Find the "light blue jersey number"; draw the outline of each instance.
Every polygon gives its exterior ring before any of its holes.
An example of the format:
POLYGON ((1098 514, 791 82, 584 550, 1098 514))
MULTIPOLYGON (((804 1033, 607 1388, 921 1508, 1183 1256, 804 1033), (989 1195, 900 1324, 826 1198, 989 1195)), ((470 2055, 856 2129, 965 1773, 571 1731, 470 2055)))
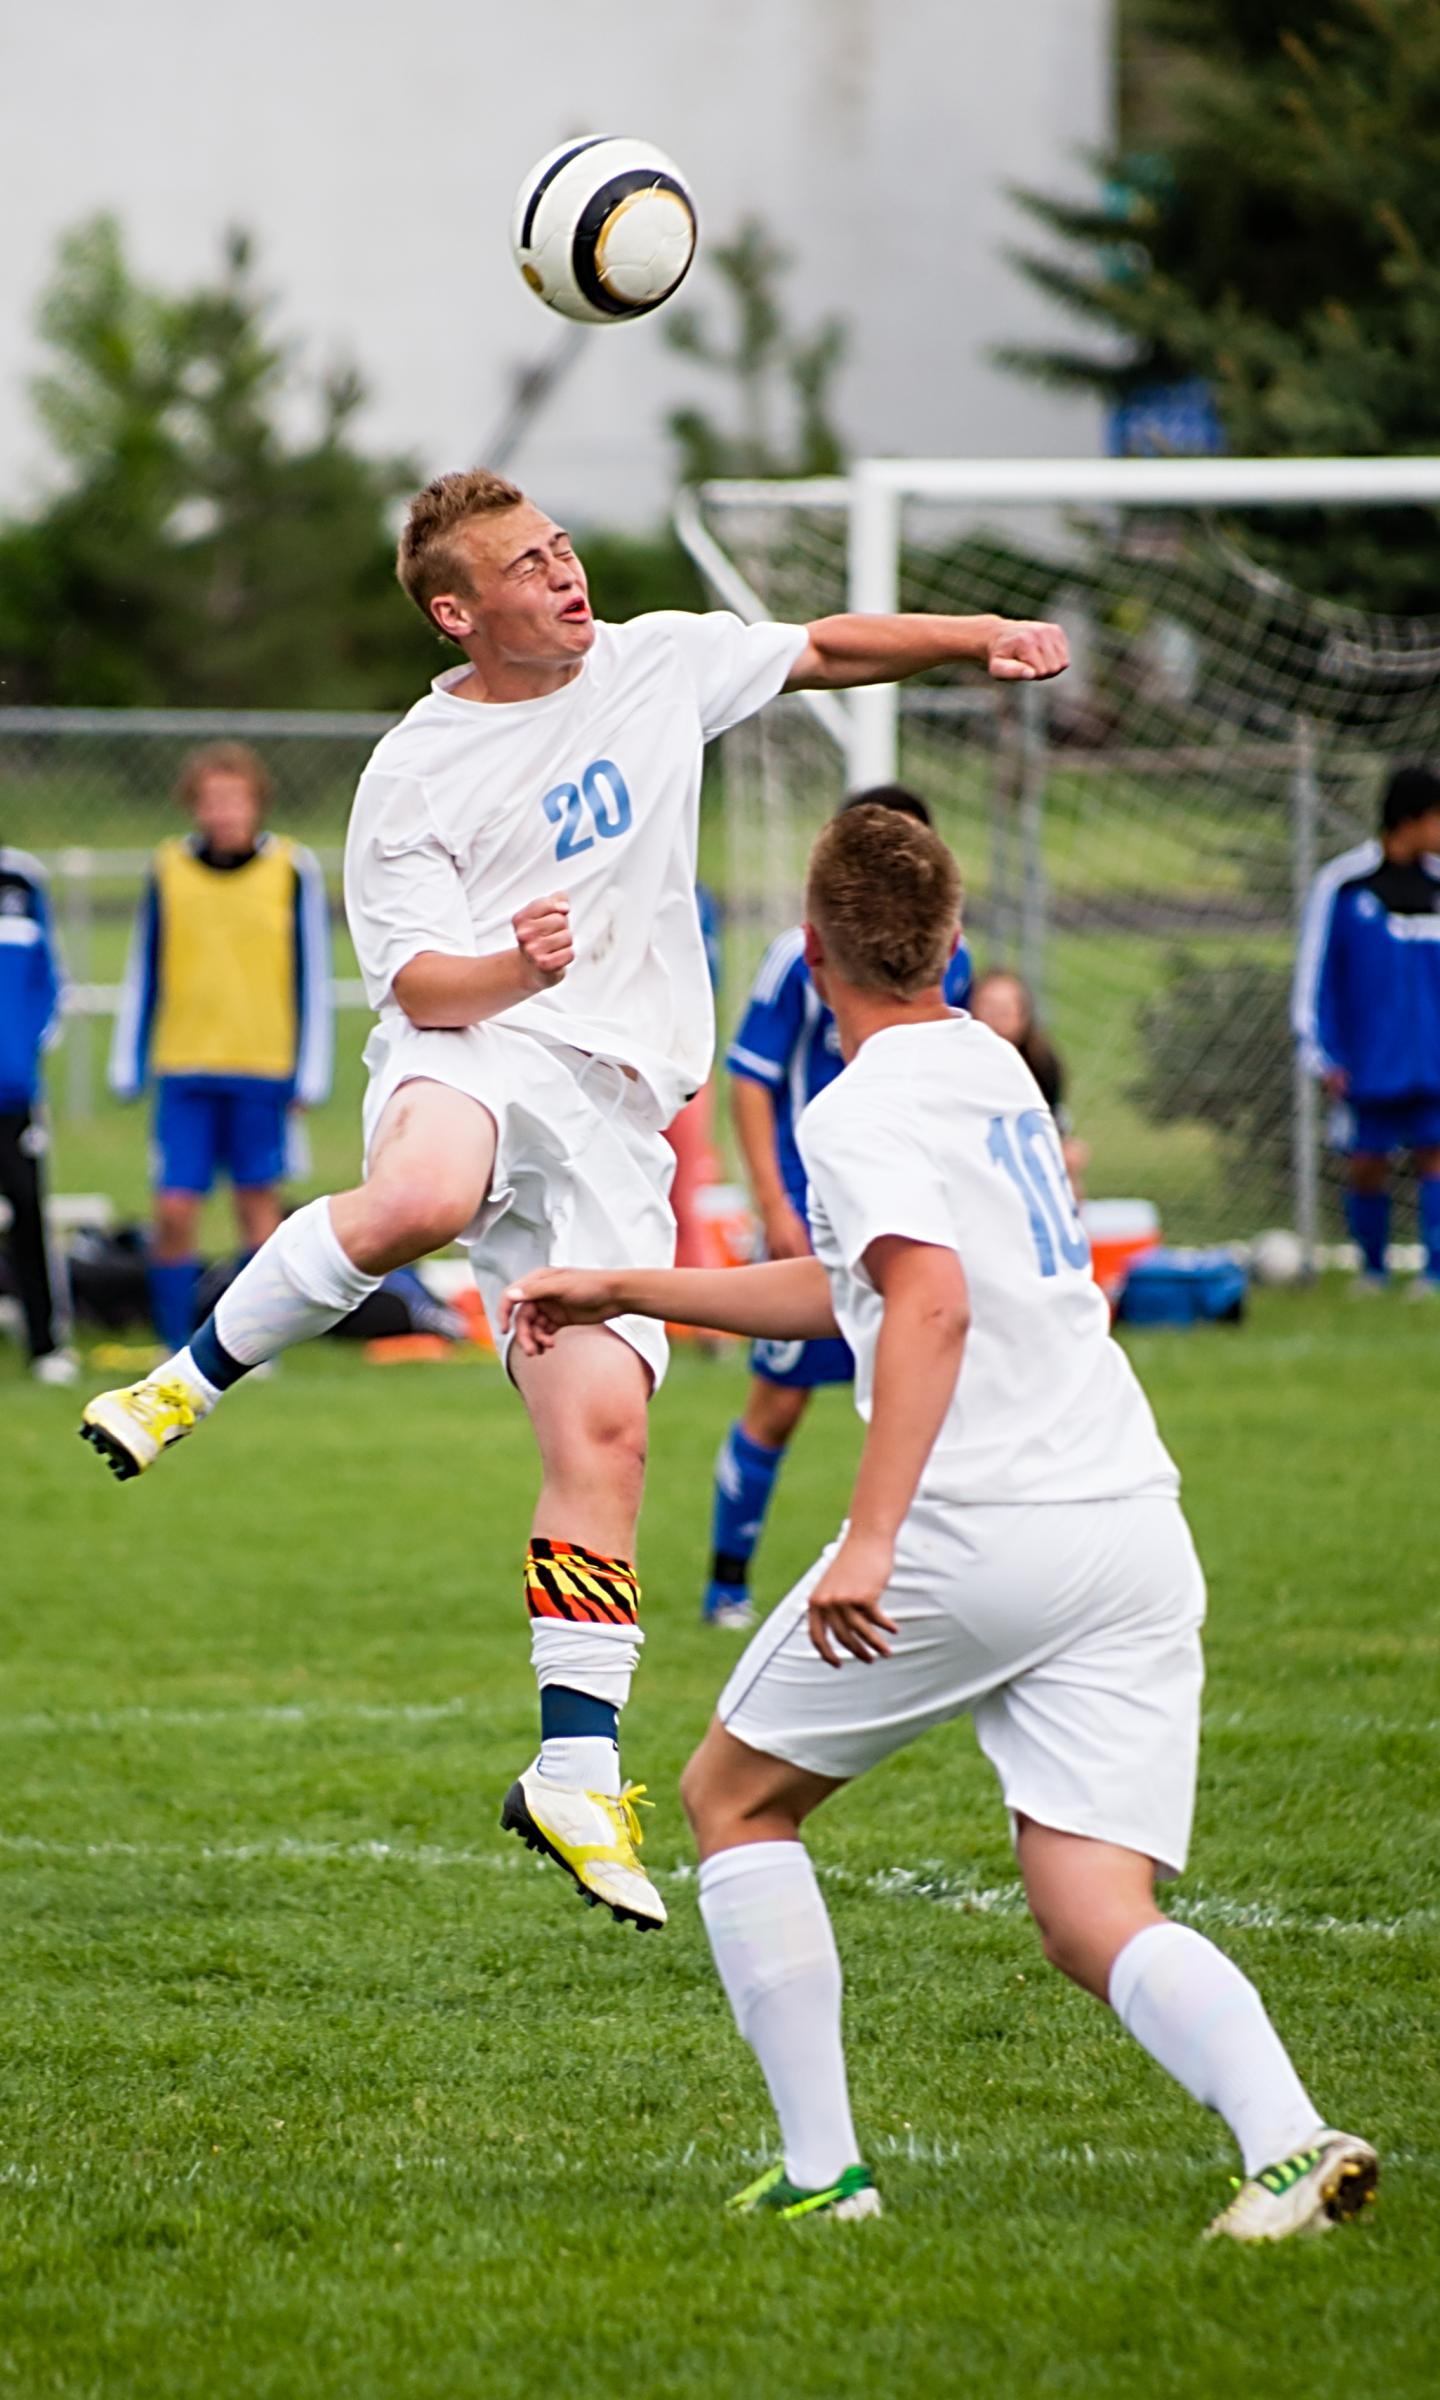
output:
POLYGON ((593 847, 596 836, 608 841, 626 833, 632 822, 632 805, 628 788, 618 767, 608 759, 597 759, 585 768, 578 784, 568 782, 557 785, 545 794, 542 803, 547 819, 559 828, 555 854, 557 861, 573 858, 593 847))
POLYGON ((1054 1277, 1061 1262, 1072 1269, 1089 1268, 1090 1244, 1077 1214, 1053 1121, 1046 1109, 1028 1109, 1008 1118, 998 1114, 991 1118, 988 1146, 989 1155, 1016 1187, 1026 1207, 1041 1276, 1054 1277))

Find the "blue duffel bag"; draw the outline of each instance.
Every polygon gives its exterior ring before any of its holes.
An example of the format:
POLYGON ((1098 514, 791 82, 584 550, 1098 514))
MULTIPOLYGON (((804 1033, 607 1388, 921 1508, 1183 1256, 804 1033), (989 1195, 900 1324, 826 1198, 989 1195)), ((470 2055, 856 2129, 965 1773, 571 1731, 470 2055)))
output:
POLYGON ((1116 1313, 1120 1321, 1131 1325, 1188 1326, 1206 1322, 1239 1323, 1243 1319, 1249 1272, 1230 1251, 1218 1248, 1200 1250, 1157 1248, 1133 1262, 1121 1290, 1116 1313))

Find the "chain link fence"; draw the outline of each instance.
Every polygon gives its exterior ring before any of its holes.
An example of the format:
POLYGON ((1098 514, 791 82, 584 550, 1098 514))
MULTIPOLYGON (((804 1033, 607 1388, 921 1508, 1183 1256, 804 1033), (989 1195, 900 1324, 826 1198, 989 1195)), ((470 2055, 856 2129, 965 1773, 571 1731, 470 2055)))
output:
MULTIPOLYGON (((1341 1226, 1314 1090, 1295 1074, 1285 1008, 1300 904, 1316 864, 1369 833, 1387 760, 1440 752, 1440 653, 1417 638, 1329 624, 1323 643, 1270 629, 1244 576, 1230 593, 1208 586, 1203 622, 1192 604, 1194 574, 1171 543, 1169 588, 1136 594, 1136 561, 1119 542, 1082 591, 1072 551, 1068 584, 1050 590, 1071 629, 1079 671, 1052 688, 931 680, 901 693, 899 771, 927 796, 966 873, 968 930, 978 966, 1011 965, 1024 974, 1067 1064, 1075 1127, 1090 1149, 1089 1192, 1149 1197, 1175 1240, 1242 1239, 1275 1222, 1334 1238, 1341 1226)), ((341 847, 356 780, 388 717, 349 715, 0 709, 0 837, 46 863, 70 988, 65 1041, 49 1072, 59 1174, 119 1181, 133 1207, 143 1186, 143 1143, 134 1117, 109 1123, 103 1071, 134 910, 155 843, 181 823, 173 794, 183 756, 199 741, 238 738, 259 750, 276 786, 270 822, 316 850, 331 894, 339 1023, 337 1097, 313 1122, 320 1184, 353 1172, 366 1009, 339 907, 341 847)), ((831 720, 797 700, 780 701, 727 737, 710 758, 700 869, 721 903, 726 973, 721 1027, 733 1021, 767 940, 797 917, 808 845, 845 790, 845 763, 831 720)), ((833 515, 790 525, 781 544, 769 512, 724 520, 731 551, 777 615, 805 619, 843 601, 843 559, 833 515)), ((923 547, 907 558, 901 598, 909 606, 1040 606, 1008 557, 986 564, 973 542, 923 547)))
MULTIPOLYGON (((1055 684, 1025 687, 945 674, 901 688, 895 754, 899 777, 926 797, 965 874, 967 928, 978 967, 1019 971, 1063 1056, 1076 1131, 1089 1148, 1088 1193, 1150 1198, 1175 1241, 1245 1240, 1271 1224, 1330 1241, 1344 1231, 1316 1088, 1297 1072, 1287 1019, 1300 907, 1317 866, 1375 831, 1385 775, 1401 760, 1440 757, 1440 624, 1381 621, 1313 603, 1246 558, 1206 512, 1008 507, 962 511, 909 500, 899 527, 894 597, 905 610, 1060 617, 1071 637, 1072 670, 1055 684)), ((736 729, 724 742, 727 875, 736 974, 752 967, 767 934, 796 919, 809 842, 842 794, 854 746, 796 701, 736 729)), ((725 601, 803 622, 847 606, 846 487, 829 502, 720 484, 706 488, 696 557, 725 601)))
POLYGON ((343 937, 339 893, 343 835, 356 780, 374 743, 393 720, 385 716, 242 712, 185 712, 0 708, 0 841, 39 856, 51 878, 51 900, 67 978, 65 1042, 51 1070, 51 1111, 59 1123, 93 1118, 103 1091, 105 1055, 135 910, 156 843, 185 824, 173 795, 182 762, 195 745, 224 738, 248 743, 261 754, 275 786, 270 822, 314 849, 325 872, 337 932, 335 1000, 343 1011, 363 1010, 366 1003, 343 937))

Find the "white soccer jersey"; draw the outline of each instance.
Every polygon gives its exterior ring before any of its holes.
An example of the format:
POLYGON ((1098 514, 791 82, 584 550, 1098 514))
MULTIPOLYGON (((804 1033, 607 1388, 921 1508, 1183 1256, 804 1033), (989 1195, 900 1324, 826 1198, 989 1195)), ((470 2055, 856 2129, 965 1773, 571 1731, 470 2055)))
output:
POLYGON ((504 1022, 635 1068, 670 1115, 707 1077, 714 1048, 713 1004, 694 892, 702 745, 778 694, 808 639, 803 627, 743 623, 734 615, 663 612, 598 627, 580 674, 555 694, 523 702, 488 704, 458 699, 452 689, 471 671, 464 664, 444 674, 375 749, 357 791, 345 849, 345 906, 369 998, 382 1015, 400 1013, 391 993, 395 974, 422 950, 483 957, 513 946, 512 917, 526 903, 558 890, 569 895, 577 959, 560 984, 504 1012, 504 1022))
POLYGON ((856 1357, 856 1407, 868 1421, 883 1302, 860 1264, 869 1244, 888 1233, 957 1252, 968 1282, 972 1322, 956 1391, 921 1479, 920 1497, 956 1505, 1077 1501, 1176 1492, 1179 1480, 1130 1363, 1110 1335, 1108 1306, 1092 1278, 1087 1240, 1075 1212, 1053 1119, 1029 1070, 1014 1047, 966 1015, 943 1022, 888 1028, 870 1037, 842 1075, 814 1100, 799 1121, 799 1145, 809 1177, 812 1236, 830 1281, 835 1316, 856 1357))

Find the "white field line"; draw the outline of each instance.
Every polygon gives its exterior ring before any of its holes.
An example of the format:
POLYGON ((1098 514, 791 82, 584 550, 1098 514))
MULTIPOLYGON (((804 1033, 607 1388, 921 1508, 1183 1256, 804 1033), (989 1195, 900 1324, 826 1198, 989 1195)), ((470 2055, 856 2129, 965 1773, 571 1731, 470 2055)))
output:
MULTIPOLYGON (((513 1852, 371 1839, 329 1840, 279 1836, 249 1841, 190 1844, 99 1839, 82 1842, 0 1831, 0 1855, 60 1863, 123 1860, 182 1868, 209 1865, 389 1866, 419 1872, 464 1870, 548 1872, 543 1862, 513 1852)), ((1325 1912, 1299 1911, 1202 1892, 1172 1896, 1169 1913, 1179 1920, 1201 1926, 1308 1937, 1325 1936, 1391 1940, 1440 1928, 1440 1906, 1412 1909, 1388 1918, 1345 1919, 1325 1912)), ((834 1863, 820 1866, 821 1878, 836 1888, 885 1899, 918 1900, 954 1913, 1020 1920, 1027 1912, 1019 1881, 988 1885, 965 1884, 939 1862, 860 1873, 834 1863)), ((694 1865, 682 1863, 651 1870, 656 1883, 680 1887, 696 1881, 694 1865)))
POLYGON ((114 1839, 72 1842, 0 1831, 0 1854, 61 1862, 122 1860, 180 1867, 211 1864, 390 1865, 421 1871, 452 1869, 512 1871, 530 1863, 540 1872, 545 1862, 496 1851, 390 1842, 378 1839, 316 1840, 282 1836, 243 1842, 192 1843, 136 1842, 114 1839))
MULTIPOLYGON (((1112 2176, 1117 2172, 1153 2173, 1160 2166, 1170 2181, 1178 2175, 1193 2181, 1235 2169, 1234 2153, 1223 2144, 1188 2154, 1181 2162, 1130 2144, 1060 2142, 1048 2146, 996 2140, 988 2135, 938 2135, 908 2126, 897 2132, 867 2135, 866 2158, 876 2165, 896 2161, 944 2169, 1005 2167, 1074 2169, 1112 2176)), ((776 2135, 757 2128, 719 2150, 713 2136, 698 2137, 671 2151, 627 2153, 628 2164, 638 2173, 711 2174, 730 2181, 774 2162, 776 2135)), ((483 2177, 486 2163, 480 2154, 395 2152, 387 2162, 377 2157, 373 2166, 399 2181, 425 2176, 483 2177)), ((94 2171, 94 2160, 84 2156, 61 2168, 19 2159, 0 2160, 0 2186, 32 2191, 73 2186, 94 2171)), ((202 2153, 184 2170, 156 2178, 151 2160, 132 2162, 150 2189, 192 2186, 214 2170, 214 2153, 202 2153)), ((1440 2167, 1440 2152, 1400 2145, 1383 2151, 1384 2170, 1415 2169, 1430 2173, 1440 2167)), ((359 2161, 343 2170, 348 2184, 370 2170, 359 2161)), ((102 2163, 108 2175, 129 2162, 107 2153, 102 2163)), ((550 2161, 557 2169, 567 2165, 565 2153, 557 2150, 550 2161)))
MULTIPOLYGON (((1241 1900, 1218 1894, 1178 1892, 1169 1897, 1168 1913, 1179 1921, 1223 1929, 1279 1933, 1298 1936, 1345 1936, 1388 1940, 1440 1927, 1440 1905, 1408 1910, 1387 1918, 1344 1919, 1328 1912, 1287 1910, 1271 1903, 1241 1900)), ((921 1900, 956 1913, 1022 1917, 1027 1910, 1019 1881, 989 1886, 970 1886, 959 1882, 943 1864, 933 1863, 914 1868, 896 1867, 861 1877, 841 1868, 821 1869, 832 1881, 886 1897, 921 1900)))
POLYGON ((330 1700, 185 1707, 135 1705, 109 1710, 60 1712, 36 1711, 0 1717, 0 1741, 23 1736, 58 1736, 90 1733, 102 1735, 136 1730, 176 1728, 218 1730, 228 1725, 294 1730, 328 1723, 421 1724, 480 1715, 474 1701, 458 1696, 443 1701, 396 1703, 330 1700))
MULTIPOLYGON (((457 1696, 435 1701, 390 1702, 333 1699, 182 1706, 137 1704, 106 1710, 37 1710, 0 1716, 0 1743, 12 1739, 170 1729, 222 1730, 229 1726, 289 1731, 330 1724, 422 1725, 453 1719, 483 1721, 485 1712, 474 1697, 457 1696)), ((1330 1736, 1394 1736, 1421 1739, 1440 1736, 1440 1717, 1412 1719, 1381 1713, 1348 1712, 1326 1717, 1323 1730, 1330 1736)), ((1273 1735, 1278 1726, 1273 1712, 1238 1709, 1208 1713, 1203 1727, 1207 1734, 1250 1731, 1273 1735)), ((1313 1725, 1305 1738, 1314 1739, 1313 1725)))

